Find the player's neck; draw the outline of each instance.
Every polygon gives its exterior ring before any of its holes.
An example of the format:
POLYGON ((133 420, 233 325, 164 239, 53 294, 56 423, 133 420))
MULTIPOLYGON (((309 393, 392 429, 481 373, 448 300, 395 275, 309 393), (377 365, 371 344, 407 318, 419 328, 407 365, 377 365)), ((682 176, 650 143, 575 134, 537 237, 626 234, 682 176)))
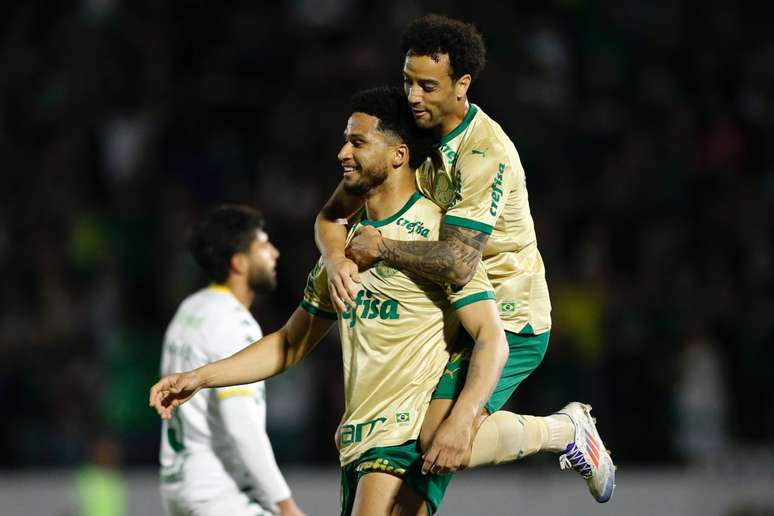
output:
POLYGON ((246 280, 233 274, 232 274, 223 285, 228 288, 232 295, 237 298, 238 301, 249 310, 255 298, 255 292, 248 287, 246 280))
POLYGON ((441 132, 440 137, 442 138, 446 136, 456 129, 464 120, 470 108, 470 104, 465 96, 457 105, 453 113, 452 113, 444 119, 440 125, 441 132))
POLYGON ((382 220, 391 216, 401 210, 416 191, 416 186, 413 172, 408 168, 397 173, 393 173, 383 184, 369 192, 366 197, 366 211, 368 219, 373 220, 382 220))

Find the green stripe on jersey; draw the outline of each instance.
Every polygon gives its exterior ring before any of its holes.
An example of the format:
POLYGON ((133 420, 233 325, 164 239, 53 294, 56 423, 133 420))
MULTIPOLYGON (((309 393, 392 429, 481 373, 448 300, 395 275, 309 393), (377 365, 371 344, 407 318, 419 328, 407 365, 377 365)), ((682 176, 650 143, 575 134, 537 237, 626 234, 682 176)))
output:
POLYGON ((421 195, 418 191, 413 193, 413 194, 406 203, 399 211, 387 218, 380 220, 370 220, 365 218, 365 213, 363 219, 361 220, 361 224, 376 227, 380 227, 388 224, 396 220, 413 206, 421 196, 421 195))
POLYGON ((337 314, 323 310, 315 306, 304 300, 299 303, 299 306, 310 314, 319 316, 325 318, 334 320, 338 319, 337 314))
POLYGON ((474 117, 478 109, 475 104, 471 104, 468 112, 462 122, 439 142, 438 146, 448 143, 464 131, 465 131, 474 117))
POLYGON ((462 227, 482 232, 488 235, 492 235, 493 227, 478 221, 463 218, 450 215, 445 215, 441 221, 445 224, 462 227))
POLYGON ((459 309, 473 303, 484 300, 494 300, 496 299, 494 291, 485 291, 469 295, 456 301, 452 303, 452 308, 459 309))

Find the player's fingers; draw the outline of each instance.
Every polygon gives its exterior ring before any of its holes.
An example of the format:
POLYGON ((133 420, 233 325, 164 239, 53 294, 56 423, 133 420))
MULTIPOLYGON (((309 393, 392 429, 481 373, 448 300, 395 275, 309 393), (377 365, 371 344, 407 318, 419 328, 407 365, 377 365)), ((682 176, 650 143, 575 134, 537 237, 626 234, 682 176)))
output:
POLYGON ((167 382, 167 378, 163 378, 157 382, 151 387, 149 397, 149 402, 152 404, 158 397, 161 392, 166 388, 167 382))
POLYGON ((352 283, 349 277, 345 272, 338 278, 338 287, 340 296, 345 305, 351 306, 354 304, 354 300, 357 290, 357 289, 350 286, 352 283))
POLYGON ((355 274, 351 276, 346 276, 343 278, 344 288, 348 295, 350 299, 350 303, 355 303, 353 301, 357 294, 359 288, 353 280, 352 277, 357 276, 359 283, 359 276, 355 271, 355 274))
POLYGON ((337 291, 336 291, 334 287, 331 291, 331 298, 335 308, 339 312, 347 312, 347 305, 345 301, 341 298, 337 291))
POLYGON ((436 462, 439 467, 439 470, 437 474, 445 474, 457 470, 459 465, 457 459, 452 455, 448 455, 441 460, 436 462))
POLYGON ((430 450, 425 454, 424 459, 421 470, 422 474, 425 475, 431 472, 431 469, 434 465, 436 461, 438 454, 437 448, 431 445, 430 450))
POLYGON ((435 463, 431 469, 431 473, 439 475, 447 473, 449 470, 449 454, 447 450, 442 450, 438 455, 435 461, 435 463))
POLYGON ((334 286, 331 282, 329 285, 329 292, 332 304, 334 308, 337 312, 341 312, 345 311, 345 306, 338 295, 334 286))
POLYGON ((161 399, 157 399, 156 401, 155 399, 154 405, 153 405, 159 416, 165 419, 167 418, 166 413, 167 413, 167 409, 163 404, 161 399))
POLYGON ((151 400, 153 407, 154 405, 157 409, 162 406, 163 399, 167 396, 167 391, 157 390, 154 395, 152 400, 151 400))
POLYGON ((444 467, 436 463, 430 468, 430 474, 435 475, 440 475, 444 474, 449 471, 444 467))
POLYGON ((169 391, 165 390, 159 390, 153 400, 153 405, 157 411, 166 407, 164 402, 169 395, 169 391))
POLYGON ((349 295, 343 279, 341 275, 337 275, 332 278, 331 282, 334 287, 336 295, 340 302, 344 308, 342 311, 346 310, 346 305, 351 305, 353 301, 353 297, 349 295))

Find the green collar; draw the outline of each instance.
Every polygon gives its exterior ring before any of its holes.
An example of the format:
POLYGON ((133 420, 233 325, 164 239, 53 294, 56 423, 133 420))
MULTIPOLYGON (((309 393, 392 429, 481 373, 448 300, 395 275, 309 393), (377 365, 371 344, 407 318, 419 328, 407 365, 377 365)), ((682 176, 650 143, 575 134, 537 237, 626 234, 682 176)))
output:
POLYGON ((465 117, 461 123, 447 135, 443 137, 438 145, 439 146, 446 144, 455 138, 464 131, 465 131, 478 111, 476 104, 471 104, 465 117))
POLYGON ((360 224, 376 227, 380 227, 388 224, 394 221, 412 207, 421 196, 421 195, 418 191, 413 194, 402 208, 397 212, 386 219, 378 220, 370 220, 365 218, 365 207, 363 218, 360 224))

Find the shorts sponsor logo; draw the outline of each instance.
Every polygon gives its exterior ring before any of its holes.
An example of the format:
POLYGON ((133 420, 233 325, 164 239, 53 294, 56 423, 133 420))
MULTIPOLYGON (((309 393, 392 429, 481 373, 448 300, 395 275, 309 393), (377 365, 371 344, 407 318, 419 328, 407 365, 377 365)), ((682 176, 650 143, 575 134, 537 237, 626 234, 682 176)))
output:
POLYGON ((388 459, 378 458, 373 461, 365 461, 359 464, 356 468, 356 472, 371 471, 378 471, 390 473, 398 475, 404 475, 407 471, 403 468, 397 467, 393 467, 388 459))
POLYGON ((409 425, 410 423, 410 413, 408 412, 396 412, 395 415, 396 422, 397 424, 402 426, 409 425))

